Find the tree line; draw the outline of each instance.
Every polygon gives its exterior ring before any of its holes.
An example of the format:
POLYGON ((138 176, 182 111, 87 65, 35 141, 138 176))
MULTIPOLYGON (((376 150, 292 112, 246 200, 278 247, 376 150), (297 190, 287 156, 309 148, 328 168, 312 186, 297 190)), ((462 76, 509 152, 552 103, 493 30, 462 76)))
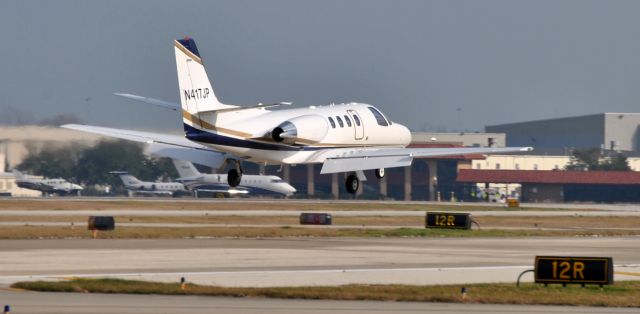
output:
POLYGON ((93 185, 109 185, 121 188, 122 184, 118 176, 108 173, 112 171, 127 171, 142 180, 151 181, 166 181, 179 177, 170 158, 160 158, 150 157, 144 154, 142 144, 122 140, 116 141, 104 140, 91 147, 77 144, 73 144, 62 146, 47 144, 40 148, 30 147, 28 155, 16 168, 34 175, 39 175, 50 178, 63 178, 89 187, 93 185))

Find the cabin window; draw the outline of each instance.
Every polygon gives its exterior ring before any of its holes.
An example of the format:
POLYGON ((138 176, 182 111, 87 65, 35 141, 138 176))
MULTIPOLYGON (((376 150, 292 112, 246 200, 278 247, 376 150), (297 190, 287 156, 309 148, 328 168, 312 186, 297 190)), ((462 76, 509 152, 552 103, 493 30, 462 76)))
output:
POLYGON ((336 125, 334 121, 331 117, 328 117, 329 122, 332 128, 336 128, 336 125))
POLYGON ((348 127, 351 127, 352 125, 352 123, 349 117, 347 116, 349 115, 344 115, 344 118, 346 123, 348 127))
POLYGON ((380 126, 387 126, 389 125, 387 121, 383 115, 376 109, 372 107, 368 107, 369 110, 371 111, 375 118, 377 122, 380 126))
POLYGON ((353 114, 355 115, 352 115, 356 125, 359 126, 361 126, 361 124, 360 120, 357 115, 353 114))
POLYGON ((343 128, 344 126, 344 124, 342 120, 339 116, 336 116, 336 120, 337 120, 340 127, 343 128))

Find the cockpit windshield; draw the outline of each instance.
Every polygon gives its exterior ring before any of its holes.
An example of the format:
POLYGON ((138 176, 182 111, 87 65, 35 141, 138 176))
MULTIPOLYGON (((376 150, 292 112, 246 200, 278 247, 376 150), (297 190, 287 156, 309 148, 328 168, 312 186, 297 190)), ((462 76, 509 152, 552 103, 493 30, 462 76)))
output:
POLYGON ((388 126, 389 124, 385 117, 375 108, 373 107, 369 107, 367 108, 371 111, 375 118, 377 122, 380 126, 388 126))

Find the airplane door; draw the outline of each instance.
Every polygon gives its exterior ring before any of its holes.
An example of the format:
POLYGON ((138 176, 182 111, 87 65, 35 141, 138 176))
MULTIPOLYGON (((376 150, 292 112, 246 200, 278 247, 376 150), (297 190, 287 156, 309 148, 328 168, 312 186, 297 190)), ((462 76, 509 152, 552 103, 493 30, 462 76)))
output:
POLYGON ((347 110, 347 112, 351 117, 354 121, 355 133, 355 139, 358 140, 362 140, 364 137, 364 127, 363 122, 361 118, 358 113, 354 110, 347 110))

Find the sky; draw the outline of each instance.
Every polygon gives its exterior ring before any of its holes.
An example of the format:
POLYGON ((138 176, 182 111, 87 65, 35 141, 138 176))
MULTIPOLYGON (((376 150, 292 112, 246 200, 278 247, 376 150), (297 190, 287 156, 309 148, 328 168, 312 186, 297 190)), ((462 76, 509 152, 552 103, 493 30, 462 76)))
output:
POLYGON ((394 121, 418 131, 481 131, 487 125, 607 112, 639 112, 640 106, 640 1, 536 0, 351 1, 347 0, 303 1, 299 0, 243 1, 111 1, 63 0, 53 1, 1 0, 0 8, 0 122, 11 116, 23 116, 25 121, 46 119, 57 115, 74 114, 88 124, 139 129, 174 129, 182 126, 177 113, 113 96, 114 92, 125 92, 179 102, 173 43, 174 39, 189 36, 195 39, 217 96, 225 103, 240 105, 286 101, 302 106, 356 101, 375 105, 394 121))

